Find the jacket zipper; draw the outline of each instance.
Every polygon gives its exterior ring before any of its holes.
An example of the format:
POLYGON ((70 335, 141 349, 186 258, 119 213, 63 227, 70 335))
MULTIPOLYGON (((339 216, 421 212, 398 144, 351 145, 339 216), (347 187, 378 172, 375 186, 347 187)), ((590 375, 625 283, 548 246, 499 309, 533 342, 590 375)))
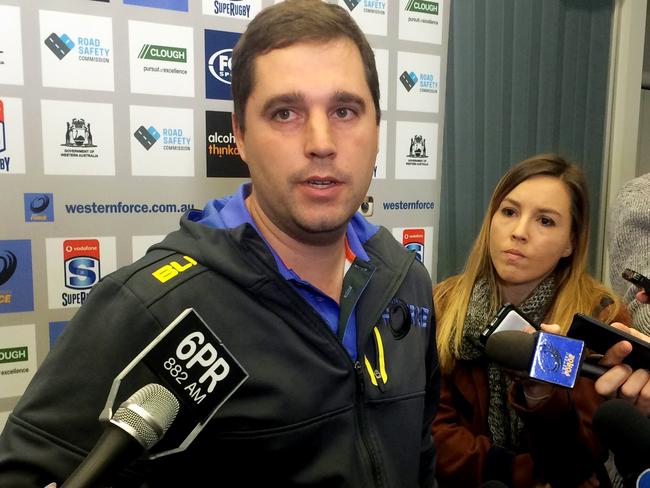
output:
POLYGON ((380 487, 384 485, 382 481, 380 470, 380 461, 374 450, 369 433, 369 429, 364 402, 365 398, 365 384, 363 366, 358 359, 354 364, 357 381, 357 406, 356 411, 361 433, 361 438, 369 458, 371 471, 375 487, 380 487))

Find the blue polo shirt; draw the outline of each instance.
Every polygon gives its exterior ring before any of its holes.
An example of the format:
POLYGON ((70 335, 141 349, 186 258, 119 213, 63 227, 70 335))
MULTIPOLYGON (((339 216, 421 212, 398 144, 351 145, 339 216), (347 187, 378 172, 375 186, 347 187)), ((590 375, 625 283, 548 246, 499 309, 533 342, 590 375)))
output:
POLYGON ((377 226, 370 224, 358 212, 348 224, 346 234, 346 266, 344 280, 339 304, 316 287, 304 280, 285 265, 280 257, 266 240, 257 227, 244 202, 251 190, 251 184, 247 183, 240 186, 234 195, 208 202, 200 216, 193 216, 192 220, 205 225, 220 228, 234 228, 246 223, 250 224, 265 242, 275 259, 278 271, 319 314, 325 321, 334 334, 339 338, 353 360, 357 359, 356 330, 356 305, 374 272, 374 268, 371 264, 362 244, 379 230, 377 226))

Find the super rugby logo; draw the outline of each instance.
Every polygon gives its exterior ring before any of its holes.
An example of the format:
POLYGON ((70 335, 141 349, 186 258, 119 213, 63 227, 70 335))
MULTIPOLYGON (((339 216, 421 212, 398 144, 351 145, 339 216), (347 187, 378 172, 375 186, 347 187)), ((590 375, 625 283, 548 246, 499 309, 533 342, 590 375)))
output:
POLYGON ((0 152, 6 151, 5 123, 4 112, 4 105, 1 99, 0 102, 0 152))
POLYGON ((424 229, 405 229, 403 232, 402 242, 404 247, 408 250, 415 253, 416 257, 420 262, 424 262, 424 256, 425 234, 424 229))
POLYGON ((64 271, 64 283, 65 287, 76 291, 69 293, 62 293, 62 303, 63 307, 83 304, 89 292, 90 288, 100 280, 100 264, 99 241, 96 239, 85 239, 83 240, 64 240, 63 245, 64 271))
POLYGON ((216 52, 208 59, 208 66, 209 70, 213 77, 220 81, 229 85, 231 84, 232 55, 233 49, 227 48, 216 52))
POLYGON ((15 254, 9 250, 5 250, 0 256, 0 285, 2 285, 8 281, 11 278, 15 271, 17 266, 17 260, 15 254))
POLYGON ((250 14, 251 6, 246 4, 241 4, 242 0, 232 0, 227 2, 223 1, 214 0, 213 5, 213 13, 216 15, 224 15, 234 17, 244 17, 249 18, 250 14))

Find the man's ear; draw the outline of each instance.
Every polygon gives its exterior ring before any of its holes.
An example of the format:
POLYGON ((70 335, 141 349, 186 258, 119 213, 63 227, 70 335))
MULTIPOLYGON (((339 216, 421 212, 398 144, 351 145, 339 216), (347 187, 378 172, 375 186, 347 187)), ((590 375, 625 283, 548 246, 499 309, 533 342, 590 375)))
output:
POLYGON ((245 148, 244 137, 244 132, 240 128, 239 121, 237 115, 233 112, 231 116, 231 120, 233 133, 235 137, 235 141, 237 146, 240 158, 245 162, 246 160, 245 148))

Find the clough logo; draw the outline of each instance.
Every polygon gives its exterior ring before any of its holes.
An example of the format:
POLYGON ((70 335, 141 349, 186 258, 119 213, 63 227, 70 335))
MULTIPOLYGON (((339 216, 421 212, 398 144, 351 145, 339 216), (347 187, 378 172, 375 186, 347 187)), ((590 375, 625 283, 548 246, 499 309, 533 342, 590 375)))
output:
POLYGON ((17 260, 15 254, 10 251, 6 250, 0 255, 0 285, 2 285, 8 281, 11 278, 15 271, 17 266, 17 260))
POLYGON ((25 346, 21 347, 17 347, 0 349, 0 363, 6 363, 23 361, 27 361, 29 358, 28 351, 28 347, 25 346))
POLYGON ((143 59, 158 60, 165 61, 187 63, 187 50, 183 48, 167 46, 144 44, 137 58, 143 59))
POLYGON ((214 53, 208 60, 208 68, 213 77, 226 84, 231 84, 232 53, 234 49, 228 48, 214 53))
POLYGON ((407 5, 405 9, 407 11, 436 15, 440 14, 439 13, 439 3, 434 1, 428 0, 410 0, 407 5))

